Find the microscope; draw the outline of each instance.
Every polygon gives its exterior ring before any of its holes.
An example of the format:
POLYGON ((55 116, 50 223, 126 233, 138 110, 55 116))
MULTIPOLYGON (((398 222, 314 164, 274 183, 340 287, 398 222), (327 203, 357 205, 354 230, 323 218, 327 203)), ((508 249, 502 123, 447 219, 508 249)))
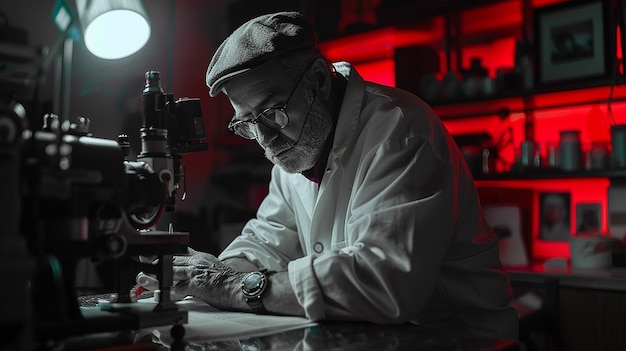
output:
POLYGON ((6 285, 0 295, 0 327, 9 332, 8 349, 31 350, 79 335, 143 329, 148 327, 171 325, 179 330, 187 321, 187 312, 179 309, 170 298, 173 255, 188 253, 189 233, 176 232, 171 224, 162 226, 163 213, 175 211, 177 193, 184 182, 183 154, 207 150, 200 100, 196 98, 183 98, 175 100, 173 94, 163 92, 158 71, 149 71, 145 73, 146 83, 142 93, 143 109, 143 124, 141 130, 141 151, 134 161, 129 160, 129 136, 121 135, 115 140, 94 137, 89 130, 89 119, 82 116, 75 124, 54 114, 45 115, 41 130, 29 129, 25 109, 16 101, 0 107, 0 191, 4 200, 0 202, 0 217, 4 228, 0 233, 0 273, 6 285), (77 262, 85 257, 95 261, 110 260, 114 261, 115 299, 90 309, 80 308, 75 287, 77 262), (157 257, 154 263, 144 265, 143 271, 155 274, 160 284, 160 295, 155 303, 140 303, 131 295, 132 281, 139 256, 157 257))

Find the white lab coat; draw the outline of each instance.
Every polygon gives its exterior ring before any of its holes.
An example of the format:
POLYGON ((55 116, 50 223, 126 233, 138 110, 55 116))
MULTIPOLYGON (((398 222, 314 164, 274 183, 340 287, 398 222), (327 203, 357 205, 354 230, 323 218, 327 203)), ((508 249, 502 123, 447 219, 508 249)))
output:
POLYGON ((517 338, 517 314, 510 304, 510 288, 508 276, 500 265, 498 239, 483 219, 473 180, 461 154, 439 119, 423 100, 403 91, 367 82, 348 63, 335 63, 336 70, 349 79, 325 173, 320 186, 299 174, 290 174, 274 166, 268 194, 260 206, 256 217, 247 223, 238 237, 221 254, 219 258, 242 257, 271 270, 288 271, 292 287, 307 316, 312 319, 364 320, 379 323, 398 323, 411 321, 445 331, 468 332, 477 335, 517 338))

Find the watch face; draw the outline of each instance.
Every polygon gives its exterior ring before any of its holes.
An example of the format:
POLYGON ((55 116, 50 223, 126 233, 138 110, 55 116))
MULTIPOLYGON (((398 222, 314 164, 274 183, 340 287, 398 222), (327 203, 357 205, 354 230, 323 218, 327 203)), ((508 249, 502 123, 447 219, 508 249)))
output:
POLYGON ((242 290, 246 295, 253 296, 261 293, 264 287, 265 283, 265 277, 262 273, 254 272, 247 275, 242 284, 242 290))

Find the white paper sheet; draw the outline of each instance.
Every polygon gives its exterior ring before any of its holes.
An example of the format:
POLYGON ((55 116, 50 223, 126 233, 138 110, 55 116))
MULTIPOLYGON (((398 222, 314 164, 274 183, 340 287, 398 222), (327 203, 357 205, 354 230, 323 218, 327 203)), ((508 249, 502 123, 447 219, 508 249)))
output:
MULTIPOLYGON (((204 342, 243 338, 272 334, 316 325, 314 321, 301 317, 265 315, 259 315, 251 313, 221 311, 199 300, 187 298, 177 303, 181 308, 188 311, 188 323, 184 324, 185 332, 184 341, 204 342)), ((171 326, 157 328, 151 331, 157 341, 168 346, 172 341, 170 334, 171 326)))

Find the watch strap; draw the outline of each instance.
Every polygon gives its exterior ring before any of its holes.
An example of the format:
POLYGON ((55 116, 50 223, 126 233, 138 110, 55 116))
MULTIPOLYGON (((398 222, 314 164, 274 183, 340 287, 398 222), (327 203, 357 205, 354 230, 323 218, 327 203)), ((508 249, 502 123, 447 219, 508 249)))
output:
POLYGON ((267 312, 262 302, 261 296, 258 296, 254 298, 246 298, 246 302, 253 312, 259 314, 263 314, 267 313, 267 312))

